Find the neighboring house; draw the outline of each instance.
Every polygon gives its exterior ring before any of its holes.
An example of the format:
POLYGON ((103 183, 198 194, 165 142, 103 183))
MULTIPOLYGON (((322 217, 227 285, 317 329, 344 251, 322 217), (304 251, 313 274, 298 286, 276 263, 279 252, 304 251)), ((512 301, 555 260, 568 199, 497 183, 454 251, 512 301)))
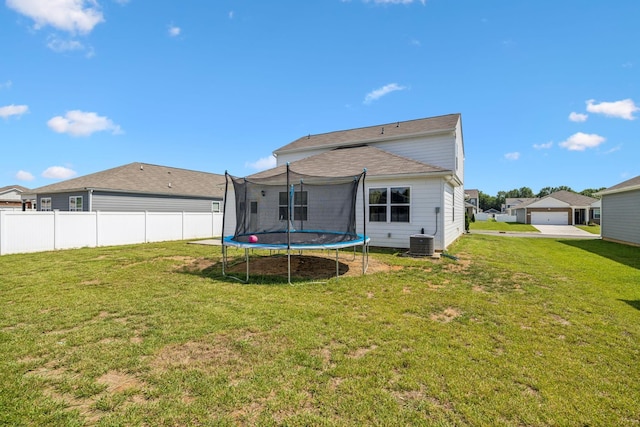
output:
POLYGON ((601 235, 603 239, 632 245, 640 246, 640 176, 633 178, 599 192, 597 194, 602 196, 601 202, 602 206, 601 235))
POLYGON ((476 189, 472 189, 464 191, 465 203, 465 209, 467 214, 470 218, 479 212, 479 191, 476 189))
POLYGON ((290 163, 291 170, 308 175, 331 176, 341 176, 360 173, 366 168, 364 201, 360 188, 357 200, 357 211, 362 212, 363 204, 365 215, 356 215, 357 231, 362 234, 366 220, 366 232, 373 246, 404 248, 410 247, 410 236, 418 234, 434 235, 434 250, 444 250, 464 233, 465 204, 463 187, 464 167, 464 149, 461 117, 459 113, 441 116, 306 136, 298 139, 274 151, 278 167, 251 176, 267 177, 280 172, 290 163))
POLYGON ((222 200, 224 195, 225 179, 223 175, 141 163, 132 163, 122 166, 30 190, 37 199, 37 210, 42 211, 58 210, 63 211, 102 211, 131 212, 138 211, 161 212, 201 212, 222 211, 222 200))
POLYGON ((493 208, 491 208, 482 212, 491 218, 495 218, 496 213, 497 214, 500 214, 501 212, 493 208))
POLYGON ((0 210, 18 210, 31 209, 31 204, 27 200, 27 204, 23 203, 22 196, 25 192, 31 191, 23 186, 15 185, 0 187, 0 210))
POLYGON ((601 224, 601 201, 599 198, 598 200, 592 203, 591 206, 589 217, 589 224, 601 224))
POLYGON ((534 199, 511 208, 511 210, 516 216, 517 222, 535 225, 578 225, 587 224, 592 216, 592 205, 599 200, 568 191, 562 190, 551 194, 541 198, 534 199))
POLYGON ((537 198, 506 198, 503 207, 503 213, 510 215, 515 215, 514 208, 520 205, 532 202, 538 200, 537 198))

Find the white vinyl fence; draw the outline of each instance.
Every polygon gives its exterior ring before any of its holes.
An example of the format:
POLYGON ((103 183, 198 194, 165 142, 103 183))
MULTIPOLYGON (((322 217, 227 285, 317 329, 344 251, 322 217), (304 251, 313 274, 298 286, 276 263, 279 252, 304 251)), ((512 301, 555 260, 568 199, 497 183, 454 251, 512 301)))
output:
POLYGON ((478 221, 486 221, 490 219, 494 219, 498 222, 517 222, 517 217, 514 215, 498 214, 476 213, 474 218, 478 221))
POLYGON ((513 223, 517 222, 517 217, 514 215, 500 214, 495 215, 496 222, 508 222, 513 223))
POLYGON ((0 211, 0 255, 88 247, 120 245, 175 240, 195 239, 217 237, 221 235, 223 213, 153 212, 29 212, 0 211))

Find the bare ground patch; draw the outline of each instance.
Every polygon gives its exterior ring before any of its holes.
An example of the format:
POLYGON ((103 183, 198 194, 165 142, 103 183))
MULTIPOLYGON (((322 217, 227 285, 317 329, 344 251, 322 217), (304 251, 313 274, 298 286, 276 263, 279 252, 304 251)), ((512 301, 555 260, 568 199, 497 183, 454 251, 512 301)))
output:
POLYGON ((105 387, 104 391, 88 397, 79 397, 67 391, 62 391, 61 385, 70 380, 77 379, 78 374, 72 372, 63 366, 59 366, 57 361, 51 361, 34 370, 27 372, 25 376, 35 377, 43 381, 42 391, 44 395, 63 404, 68 412, 77 410, 80 415, 90 426, 95 424, 106 414, 98 408, 97 404, 100 400, 109 399, 113 396, 120 393, 127 393, 127 398, 123 401, 123 405, 134 404, 139 404, 147 402, 140 392, 147 387, 145 383, 134 376, 123 372, 111 371, 94 380, 99 384, 105 387))
MULTIPOLYGON (((361 276, 363 269, 362 254, 350 255, 340 255, 337 268, 335 254, 318 252, 311 254, 302 255, 296 254, 291 254, 291 277, 313 280, 329 279, 335 277, 337 273, 340 277, 361 276)), ((286 255, 280 254, 276 254, 269 256, 252 256, 249 261, 250 275, 261 275, 287 277, 288 273, 288 260, 286 255)), ((186 260, 184 270, 192 272, 201 272, 214 269, 221 268, 219 261, 205 258, 186 260)), ((367 263, 366 274, 401 270, 402 266, 392 266, 369 256, 367 263)), ((237 263, 226 266, 225 271, 237 275, 246 275, 246 263, 243 258, 237 258, 237 263)))
POLYGON ((453 320, 458 317, 462 314, 459 310, 451 307, 448 307, 439 313, 435 313, 431 314, 430 318, 431 320, 443 323, 447 323, 453 320))

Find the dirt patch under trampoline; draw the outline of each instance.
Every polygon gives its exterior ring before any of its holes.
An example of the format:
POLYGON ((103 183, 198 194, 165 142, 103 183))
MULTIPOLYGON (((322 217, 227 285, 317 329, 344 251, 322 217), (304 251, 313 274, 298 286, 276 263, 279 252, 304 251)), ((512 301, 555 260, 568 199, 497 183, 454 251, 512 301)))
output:
MULTIPOLYGON (((336 267, 340 276, 358 276, 362 274, 362 254, 357 254, 355 258, 348 256, 340 256, 337 268, 335 256, 316 254, 313 255, 291 255, 291 276, 296 278, 309 279, 328 279, 336 276, 336 267)), ((252 257, 249 261, 250 275, 269 275, 287 277, 288 271, 287 255, 273 255, 271 256, 252 257)), ((383 263, 370 257, 368 261, 367 274, 395 270, 401 268, 383 263)), ((226 271, 235 275, 246 274, 246 262, 242 261, 227 267, 226 271)))

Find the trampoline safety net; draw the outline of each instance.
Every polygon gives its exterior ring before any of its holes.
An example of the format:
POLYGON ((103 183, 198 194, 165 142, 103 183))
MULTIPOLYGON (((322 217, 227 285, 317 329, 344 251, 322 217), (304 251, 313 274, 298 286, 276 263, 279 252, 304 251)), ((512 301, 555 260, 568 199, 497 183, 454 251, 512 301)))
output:
MULTIPOLYGON (((303 243, 328 244, 351 240, 356 234, 356 196, 359 184, 366 172, 354 176, 324 177, 305 175, 292 171, 288 165, 284 172, 264 178, 240 178, 226 174, 228 188, 229 182, 233 184, 236 225, 233 240, 240 242, 250 242, 250 236, 257 236, 260 242, 266 244, 287 244, 303 243)), ((229 208, 225 205, 225 217, 229 208)))

